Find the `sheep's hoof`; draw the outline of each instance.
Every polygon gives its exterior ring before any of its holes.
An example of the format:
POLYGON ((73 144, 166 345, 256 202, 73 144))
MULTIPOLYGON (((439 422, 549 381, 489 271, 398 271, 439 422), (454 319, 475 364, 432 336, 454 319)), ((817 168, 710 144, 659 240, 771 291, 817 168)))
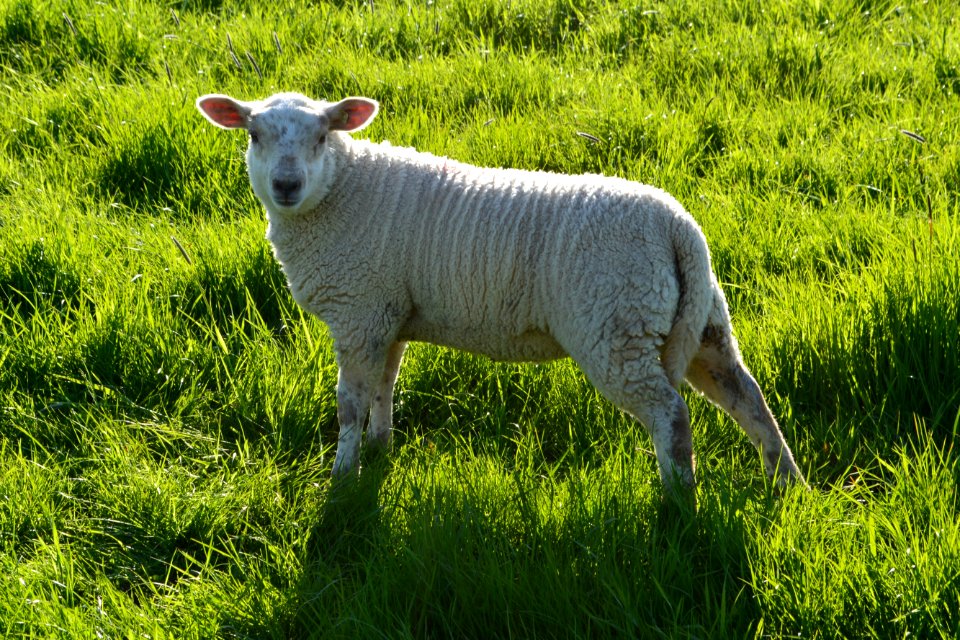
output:
POLYGON ((672 519, 684 519, 696 516, 697 510, 696 487, 691 485, 682 486, 665 487, 662 497, 660 507, 660 515, 672 519))
POLYGON ((368 434, 368 438, 366 444, 366 448, 370 451, 377 454, 388 452, 392 447, 392 439, 390 431, 386 431, 388 432, 375 434, 368 434))
POLYGON ((355 462, 351 464, 341 463, 338 464, 339 461, 335 461, 331 473, 331 479, 336 484, 340 484, 353 478, 356 478, 359 474, 359 464, 355 462))
POLYGON ((796 469, 778 471, 771 479, 773 481, 772 492, 774 496, 779 497, 783 495, 792 487, 800 487, 807 491, 811 491, 811 488, 800 471, 796 469))
POLYGON ((670 510, 676 510, 680 513, 690 512, 695 513, 697 508, 696 493, 696 485, 692 471, 686 469, 686 473, 678 474, 663 484, 662 502, 664 507, 670 510))

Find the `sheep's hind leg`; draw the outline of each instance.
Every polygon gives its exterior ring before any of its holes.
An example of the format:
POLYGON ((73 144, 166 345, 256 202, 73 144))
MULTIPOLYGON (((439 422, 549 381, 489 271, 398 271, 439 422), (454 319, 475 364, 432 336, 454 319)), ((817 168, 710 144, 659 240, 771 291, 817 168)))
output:
POLYGON ((661 480, 667 491, 676 497, 691 492, 695 484, 692 435, 688 407, 664 375, 644 385, 643 392, 625 399, 620 406, 640 421, 649 433, 653 442, 661 480))
POLYGON ((663 485, 669 494, 674 497, 690 496, 695 485, 692 435, 688 409, 681 396, 669 384, 665 376, 642 394, 625 402, 621 406, 643 424, 651 437, 657 459, 660 478, 663 485))
POLYGON ((791 482, 805 483, 803 477, 758 385, 741 360, 736 342, 727 323, 720 322, 706 326, 700 349, 694 358, 686 374, 687 381, 734 418, 754 445, 760 451, 767 474, 781 486, 791 482))
POLYGON ((392 344, 388 351, 386 363, 382 376, 374 392, 370 412, 370 422, 367 434, 367 444, 377 449, 386 450, 389 446, 391 441, 392 423, 392 411, 394 387, 399 371, 406 343, 402 342, 392 344))
POLYGON ((606 361, 606 366, 591 367, 590 358, 578 360, 593 383, 609 400, 638 420, 650 434, 657 459, 660 478, 668 494, 683 501, 692 497, 695 484, 692 436, 688 409, 682 397, 670 383, 657 356, 657 349, 652 345, 637 344, 637 339, 628 337, 625 348, 615 350, 606 361))

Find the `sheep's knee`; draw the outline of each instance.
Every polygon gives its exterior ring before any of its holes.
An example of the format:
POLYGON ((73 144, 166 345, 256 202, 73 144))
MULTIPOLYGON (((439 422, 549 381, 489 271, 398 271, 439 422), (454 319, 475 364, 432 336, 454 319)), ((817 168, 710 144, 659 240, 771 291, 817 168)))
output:
POLYGON ((356 469, 364 418, 366 411, 362 406, 361 400, 350 391, 338 389, 337 400, 337 411, 340 428, 333 470, 333 476, 343 476, 356 469))
POLYGON ((392 435, 392 407, 393 389, 392 380, 389 384, 382 382, 378 386, 372 397, 370 408, 370 419, 367 430, 366 445, 372 448, 383 450, 389 447, 392 435))
POLYGON ((341 366, 337 389, 337 412, 340 428, 337 449, 333 469, 333 476, 342 476, 356 470, 363 429, 370 409, 372 388, 367 372, 341 366))
POLYGON ((367 444, 373 448, 381 450, 389 449, 392 438, 392 410, 394 389, 406 343, 398 342, 391 346, 387 358, 383 374, 373 395, 370 411, 370 422, 367 435, 367 444))
POLYGON ((366 439, 366 446, 372 449, 382 451, 390 449, 392 438, 392 387, 389 391, 382 389, 375 394, 371 403, 370 418, 366 439))

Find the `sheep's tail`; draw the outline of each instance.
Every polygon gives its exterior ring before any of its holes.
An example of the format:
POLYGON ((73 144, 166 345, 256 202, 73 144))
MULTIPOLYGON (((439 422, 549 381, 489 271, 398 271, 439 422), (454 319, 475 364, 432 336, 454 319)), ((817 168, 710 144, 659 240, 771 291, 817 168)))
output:
POLYGON ((661 355, 661 361, 671 384, 676 387, 684 378, 690 363, 699 350, 710 312, 714 306, 716 285, 710 262, 710 257, 705 238, 696 223, 687 215, 674 218, 672 228, 672 241, 680 294, 673 326, 664 343, 661 355))

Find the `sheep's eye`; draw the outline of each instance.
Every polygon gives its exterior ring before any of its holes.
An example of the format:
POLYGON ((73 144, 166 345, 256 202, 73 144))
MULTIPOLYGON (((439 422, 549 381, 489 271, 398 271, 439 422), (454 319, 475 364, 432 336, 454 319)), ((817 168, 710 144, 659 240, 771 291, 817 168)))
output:
POLYGON ((259 136, 256 132, 251 130, 250 132, 249 130, 249 136, 250 140, 253 144, 257 144, 259 141, 259 136))
POLYGON ((324 133, 324 135, 320 135, 317 140, 317 142, 318 146, 323 145, 326 141, 327 137, 324 133))

